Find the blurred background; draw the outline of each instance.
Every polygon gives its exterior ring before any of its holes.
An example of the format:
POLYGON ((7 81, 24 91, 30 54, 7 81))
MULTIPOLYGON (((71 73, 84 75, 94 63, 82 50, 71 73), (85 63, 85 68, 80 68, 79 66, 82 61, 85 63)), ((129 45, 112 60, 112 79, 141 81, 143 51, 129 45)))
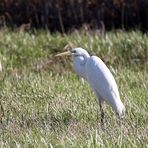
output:
POLYGON ((148 0, 0 0, 0 148, 18 148, 22 147, 31 148, 40 147, 59 148, 63 147, 67 148, 71 147, 75 148, 79 147, 90 148, 103 147, 107 148, 114 147, 139 147, 148 148, 148 65, 148 0), (64 47, 68 42, 72 42, 76 47, 81 47, 87 50, 90 55, 96 55, 101 58, 108 67, 114 76, 119 87, 121 99, 126 107, 126 114, 121 126, 112 111, 111 107, 106 105, 105 114, 105 128, 103 131, 100 124, 100 114, 98 105, 95 96, 86 82, 76 75, 73 70, 71 57, 55 57, 56 54, 62 52, 64 47))
POLYGON ((49 30, 52 32, 58 31, 63 32, 68 32, 74 29, 84 28, 85 30, 94 29, 92 30, 102 29, 106 30, 117 29, 127 29, 125 30, 134 29, 139 29, 145 32, 148 30, 148 0, 59 0, 4 0, 0 0, 0 28, 7 26, 13 28, 13 29, 18 27, 23 30, 27 30, 31 28, 40 28, 49 30))

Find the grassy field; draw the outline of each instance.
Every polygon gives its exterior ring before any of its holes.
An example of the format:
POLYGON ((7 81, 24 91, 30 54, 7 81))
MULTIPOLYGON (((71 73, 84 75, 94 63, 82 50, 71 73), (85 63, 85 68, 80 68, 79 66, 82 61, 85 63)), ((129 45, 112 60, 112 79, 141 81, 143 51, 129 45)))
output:
POLYGON ((5 30, 0 32, 0 61, 2 65, 2 70, 0 73, 0 147, 53 147, 88 147, 92 148, 99 147, 136 147, 140 148, 148 147, 148 36, 138 32, 110 32, 103 36, 89 35, 85 36, 82 32, 78 34, 77 32, 67 35, 62 35, 57 33, 53 34, 47 33, 42 31, 33 33, 13 32, 5 30), (80 46, 88 50, 89 53, 97 55, 102 58, 114 75, 119 87, 121 97, 126 107, 126 115, 121 125, 110 107, 106 104, 105 115, 105 129, 102 131, 100 124, 100 116, 99 107, 93 93, 86 82, 73 73, 71 66, 71 62, 70 58, 54 58, 54 55, 62 50, 62 49, 69 41, 73 42, 76 46, 80 46))

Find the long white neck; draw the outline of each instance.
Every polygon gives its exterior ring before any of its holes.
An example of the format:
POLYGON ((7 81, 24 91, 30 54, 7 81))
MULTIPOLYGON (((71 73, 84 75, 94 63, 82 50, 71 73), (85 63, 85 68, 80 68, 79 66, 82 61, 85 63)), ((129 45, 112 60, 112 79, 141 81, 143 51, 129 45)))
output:
POLYGON ((89 54, 83 54, 85 55, 78 56, 74 56, 73 59, 73 67, 75 72, 80 76, 84 78, 86 78, 85 73, 85 66, 88 59, 90 57, 89 54))

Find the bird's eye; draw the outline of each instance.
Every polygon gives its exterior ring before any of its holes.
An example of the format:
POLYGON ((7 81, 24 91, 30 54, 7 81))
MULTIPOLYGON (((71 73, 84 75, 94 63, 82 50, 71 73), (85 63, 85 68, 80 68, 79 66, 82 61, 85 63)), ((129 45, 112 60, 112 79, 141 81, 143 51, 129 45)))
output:
POLYGON ((72 53, 76 53, 76 50, 72 50, 72 53))

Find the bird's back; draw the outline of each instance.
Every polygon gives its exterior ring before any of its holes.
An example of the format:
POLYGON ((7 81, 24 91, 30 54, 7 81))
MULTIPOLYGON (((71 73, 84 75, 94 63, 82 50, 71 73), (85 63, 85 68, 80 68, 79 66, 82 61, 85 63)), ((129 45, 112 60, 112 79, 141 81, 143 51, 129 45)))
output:
POLYGON ((118 112, 122 112, 124 106, 120 99, 118 88, 115 80, 111 72, 110 71, 101 59, 96 56, 91 56, 87 61, 85 69, 86 77, 87 80, 90 85, 95 93, 102 98, 99 99, 102 99, 110 104, 118 112))

